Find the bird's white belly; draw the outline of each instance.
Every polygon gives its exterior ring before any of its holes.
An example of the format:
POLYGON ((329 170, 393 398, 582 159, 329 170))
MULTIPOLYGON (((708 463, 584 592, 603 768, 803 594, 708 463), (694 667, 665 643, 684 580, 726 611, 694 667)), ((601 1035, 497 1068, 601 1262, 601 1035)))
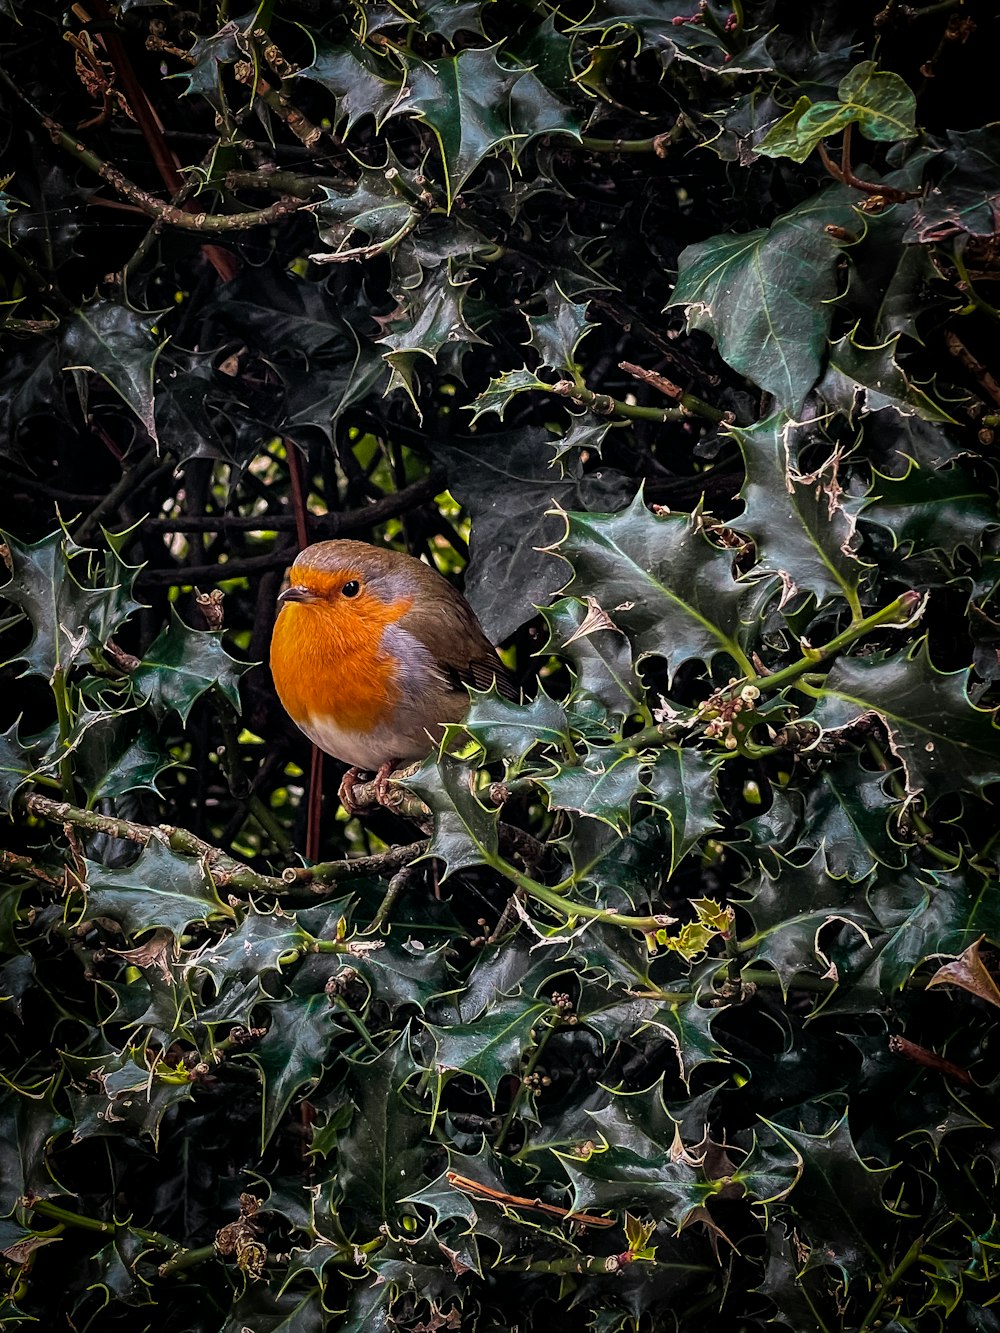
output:
MULTIPOLYGON (((392 728, 379 723, 366 733, 342 728, 333 717, 327 715, 298 722, 300 729, 323 751, 357 768, 375 771, 385 762, 405 757, 400 753, 399 739, 392 728)), ((428 738, 428 751, 431 744, 428 738)))

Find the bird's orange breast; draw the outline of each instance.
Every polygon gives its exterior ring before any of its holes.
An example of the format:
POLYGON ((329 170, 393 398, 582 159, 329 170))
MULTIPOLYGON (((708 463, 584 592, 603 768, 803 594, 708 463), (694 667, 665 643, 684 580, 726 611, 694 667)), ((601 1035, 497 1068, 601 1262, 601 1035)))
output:
POLYGON ((333 718, 342 729, 364 734, 390 718, 400 698, 398 663, 380 647, 385 628, 397 622, 413 604, 404 598, 387 604, 367 595, 363 607, 347 602, 288 603, 279 613, 272 638, 270 661, 275 687, 285 709, 299 726, 311 719, 333 718))

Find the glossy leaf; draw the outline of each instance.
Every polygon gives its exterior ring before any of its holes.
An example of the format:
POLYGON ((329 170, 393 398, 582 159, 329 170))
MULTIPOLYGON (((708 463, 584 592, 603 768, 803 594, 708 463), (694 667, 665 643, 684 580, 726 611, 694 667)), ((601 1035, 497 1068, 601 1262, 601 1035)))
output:
POLYGON ((209 874, 201 860, 172 851, 160 837, 153 837, 130 866, 119 869, 110 869, 93 862, 87 862, 86 914, 90 918, 99 917, 118 922, 125 934, 131 936, 158 928, 170 930, 176 937, 182 936, 192 922, 233 917, 233 909, 219 899, 209 874))
POLYGON ((831 301, 836 291, 837 244, 828 227, 848 229, 856 223, 852 209, 838 190, 829 189, 780 217, 770 228, 715 238, 689 246, 680 255, 678 281, 670 303, 687 307, 689 327, 705 330, 717 340, 722 357, 735 369, 775 396, 778 405, 797 417, 807 393, 819 379, 831 318, 831 301))
POLYGON ((131 677, 136 694, 147 699, 156 716, 161 718, 173 709, 185 724, 192 707, 205 692, 216 687, 237 712, 241 709, 237 681, 249 667, 233 658, 223 649, 219 632, 193 630, 173 611, 169 625, 152 644, 131 677))

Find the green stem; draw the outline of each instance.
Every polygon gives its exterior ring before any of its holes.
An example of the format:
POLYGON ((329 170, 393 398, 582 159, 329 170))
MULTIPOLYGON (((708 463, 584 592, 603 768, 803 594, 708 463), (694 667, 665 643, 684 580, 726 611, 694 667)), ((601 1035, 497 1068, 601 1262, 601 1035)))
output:
POLYGON ((287 854, 291 854, 293 850, 293 843, 287 832, 274 815, 270 809, 258 795, 252 795, 250 802, 250 813, 261 828, 281 851, 287 854))
POLYGON ((74 1228, 112 1235, 127 1232, 133 1234, 149 1244, 175 1252, 181 1249, 179 1243, 161 1233, 134 1226, 130 1223, 106 1222, 76 1214, 55 1204, 42 1200, 33 1200, 25 1205, 32 1211, 74 1228))
POLYGON ((952 252, 952 259, 960 277, 962 288, 968 296, 971 304, 958 313, 965 314, 977 310, 995 320, 1000 321, 1000 312, 981 297, 977 292, 971 280, 962 255, 957 244, 952 252))
POLYGON ((494 1141, 494 1148, 499 1151, 508 1133, 521 1100, 528 1084, 528 1080, 538 1064, 549 1040, 558 1025, 554 1020, 558 1016, 555 1009, 540 1017, 539 1022, 548 1020, 548 1025, 534 1049, 526 1065, 500 1128, 494 1141))
POLYGON ((926 1238, 922 1235, 916 1238, 895 1268, 882 1282, 859 1328, 858 1333, 868 1333, 874 1327, 880 1313, 893 1289, 911 1266, 919 1259, 926 1238))
POLYGON ((772 693, 814 669, 818 663, 838 653, 874 629, 883 625, 892 624, 898 628, 904 628, 913 622, 920 608, 920 597, 916 592, 910 591, 903 594, 881 610, 853 622, 848 628, 821 647, 808 649, 807 653, 796 662, 770 675, 754 678, 762 693, 772 693))
POLYGON ((354 1028, 365 1047, 378 1056, 382 1054, 381 1050, 374 1042, 360 1018, 353 1011, 342 996, 334 994, 333 999, 338 1007, 354 1028))
POLYGON ((60 783, 64 797, 71 802, 76 800, 76 793, 72 762, 70 737, 72 728, 72 721, 67 689, 65 671, 62 666, 56 666, 52 676, 51 685, 56 705, 61 755, 59 761, 60 783))
MULTIPOLYGON (((936 860, 950 870, 956 869, 961 863, 961 856, 951 854, 935 846, 930 840, 934 835, 934 830, 915 807, 911 805, 908 815, 920 837, 920 845, 936 860)), ((905 801, 907 797, 906 791, 881 748, 874 739, 869 739, 867 746, 869 752, 889 779, 890 785, 897 800, 905 801)))
POLYGON ((486 858, 486 863, 495 871, 515 884, 531 897, 543 903, 568 920, 578 917, 599 921, 626 929, 635 929, 647 934, 652 933, 670 924, 671 919, 664 915, 651 915, 643 917, 633 917, 591 905, 569 900, 557 889, 542 885, 503 860, 498 854, 486 858))
POLYGON ((157 1272, 160 1277, 168 1277, 175 1273, 195 1266, 211 1259, 219 1257, 214 1243, 199 1247, 180 1251, 162 1264, 157 1272))
POLYGON ((633 420, 664 422, 686 420, 692 414, 683 407, 660 409, 629 404, 606 394, 593 392, 581 381, 563 380, 547 387, 550 392, 558 396, 567 397, 600 415, 608 416, 617 415, 633 420))

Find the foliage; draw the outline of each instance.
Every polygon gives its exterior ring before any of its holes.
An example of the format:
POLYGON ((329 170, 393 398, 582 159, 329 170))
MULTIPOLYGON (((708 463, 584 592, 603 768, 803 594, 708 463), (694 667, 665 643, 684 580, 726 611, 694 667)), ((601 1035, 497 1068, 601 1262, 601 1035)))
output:
POLYGON ((997 481, 1000 126, 990 123, 999 20, 986 0, 866 7, 839 0, 607 0, 551 6, 463 0, 263 0, 259 5, 0 1, 6 129, 0 215, 5 586, 1 590, 0 1207, 3 1327, 225 1331, 591 1329, 992 1330, 998 1328, 996 1067, 1000 902, 994 806, 1000 776, 997 481), (526 691, 523 705, 480 693, 438 753, 396 784, 396 810, 338 813, 331 761, 316 868, 305 862, 310 751, 278 707, 264 662, 282 574, 302 540, 353 534, 408 549, 458 578, 526 691))

